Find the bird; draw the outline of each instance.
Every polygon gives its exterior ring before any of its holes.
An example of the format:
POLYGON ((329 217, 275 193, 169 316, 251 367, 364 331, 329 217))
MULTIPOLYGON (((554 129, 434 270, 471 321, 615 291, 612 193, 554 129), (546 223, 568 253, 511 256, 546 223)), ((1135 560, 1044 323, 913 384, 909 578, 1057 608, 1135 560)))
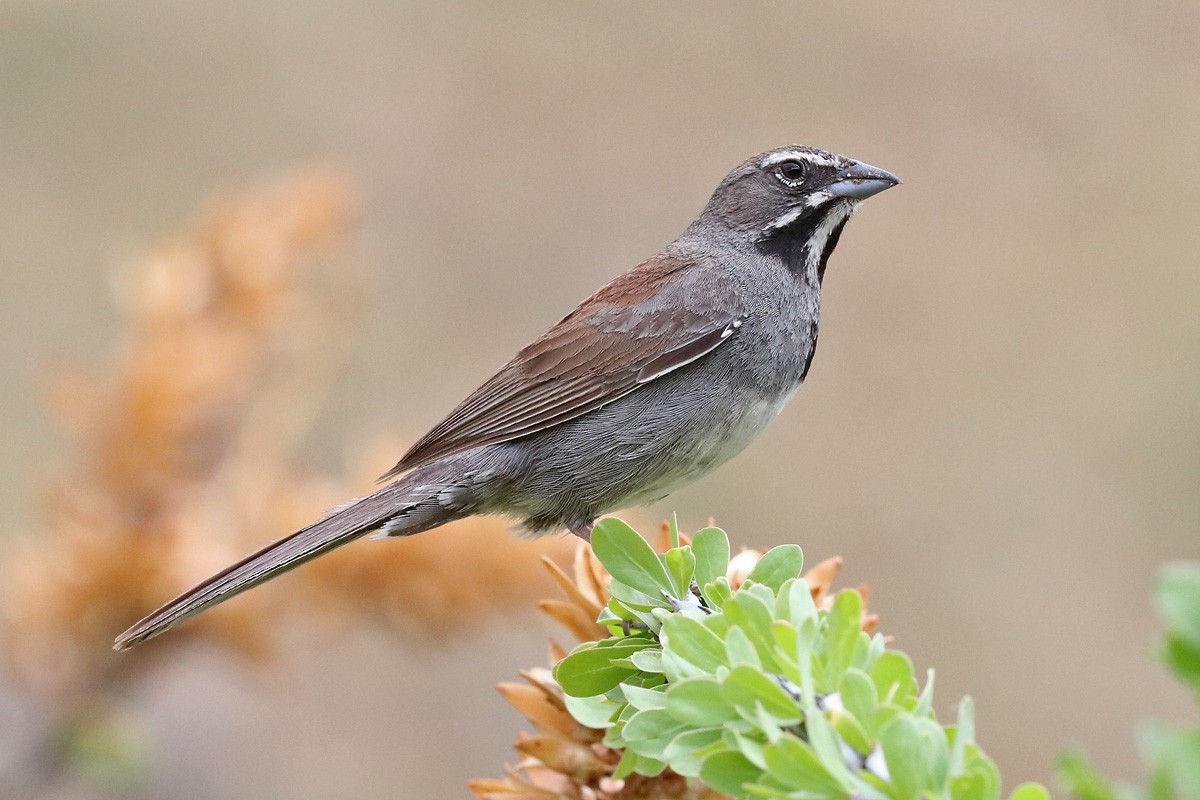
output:
POLYGON ((130 627, 115 640, 114 650, 126 650, 221 602, 373 531, 381 538, 407 537, 471 515, 500 514, 518 519, 530 535, 567 530, 588 541, 596 518, 615 510, 653 502, 708 473, 743 450, 776 417, 808 375, 817 344, 821 284, 830 258, 851 215, 864 200, 901 182, 893 173, 844 156, 795 144, 764 152, 735 167, 718 185, 706 205, 681 236, 658 253, 603 286, 511 359, 408 450, 374 493, 334 509, 318 521, 268 545, 190 589, 130 627))

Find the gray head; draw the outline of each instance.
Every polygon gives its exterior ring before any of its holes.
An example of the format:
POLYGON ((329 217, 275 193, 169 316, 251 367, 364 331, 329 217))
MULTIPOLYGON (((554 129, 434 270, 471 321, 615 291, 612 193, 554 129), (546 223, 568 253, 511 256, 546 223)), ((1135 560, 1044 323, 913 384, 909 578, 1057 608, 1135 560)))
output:
POLYGON ((720 184, 695 224, 701 228, 721 227, 761 249, 777 252, 795 269, 802 267, 819 280, 843 226, 862 200, 900 183, 897 177, 886 171, 841 155, 799 145, 775 149, 754 157, 733 170, 720 184))

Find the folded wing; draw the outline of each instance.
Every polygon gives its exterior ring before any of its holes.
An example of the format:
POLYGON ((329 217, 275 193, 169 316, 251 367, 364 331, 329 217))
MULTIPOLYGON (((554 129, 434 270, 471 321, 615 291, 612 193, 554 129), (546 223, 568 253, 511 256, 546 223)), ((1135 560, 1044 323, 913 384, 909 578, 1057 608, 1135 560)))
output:
POLYGON ((693 258, 665 254, 644 263, 605 286, 531 344, 465 400, 450 415, 416 443, 382 481, 439 457, 480 446, 512 440, 579 417, 707 354, 735 334, 745 317, 735 288, 710 272, 702 290, 695 279, 707 265, 693 258))

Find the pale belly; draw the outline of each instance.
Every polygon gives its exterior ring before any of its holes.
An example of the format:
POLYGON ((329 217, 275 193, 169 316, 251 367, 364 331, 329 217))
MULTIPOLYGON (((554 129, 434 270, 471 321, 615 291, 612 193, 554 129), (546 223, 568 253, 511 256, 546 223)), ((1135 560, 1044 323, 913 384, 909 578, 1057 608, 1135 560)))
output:
POLYGON ((777 417, 794 393, 794 389, 774 401, 760 400, 746 404, 724 420, 715 422, 709 436, 698 436, 686 446, 679 446, 665 461, 661 473, 626 497, 613 500, 607 511, 656 501, 697 480, 736 456, 760 436, 769 424, 777 417))

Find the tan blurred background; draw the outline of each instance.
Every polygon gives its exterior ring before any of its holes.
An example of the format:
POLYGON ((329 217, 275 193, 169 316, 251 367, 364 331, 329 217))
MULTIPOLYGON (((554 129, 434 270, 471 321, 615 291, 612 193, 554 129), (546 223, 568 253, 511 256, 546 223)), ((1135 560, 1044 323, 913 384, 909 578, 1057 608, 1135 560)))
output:
MULTIPOLYGON (((711 477, 638 515, 643 521, 678 510, 685 529, 715 517, 743 545, 800 542, 811 560, 843 554, 850 582, 868 581, 884 628, 921 668, 935 667, 942 715, 967 691, 975 697, 980 739, 1009 780, 1049 779, 1060 748, 1083 744, 1110 775, 1138 776, 1134 723, 1142 717, 1185 718, 1188 700, 1152 661, 1151 575, 1165 559, 1200 557, 1200 264, 1200 7, 1193 3, 654 4, 237 2, 8 2, 0 12, 0 436, 6 444, 0 495, 12 533, 36 528, 40 484, 65 456, 44 403, 46 376, 63 360, 102 364, 118 325, 109 285, 113 270, 188 220, 211 193, 317 160, 344 164, 360 183, 361 214, 341 263, 361 288, 354 346, 305 450, 308 469, 335 471, 383 430, 410 439, 591 290, 662 246, 686 226, 729 167, 766 148, 796 141, 836 150, 895 171, 906 183, 865 206, 844 238, 826 279, 821 347, 805 388, 765 438, 711 477)), ((521 719, 490 688, 544 658, 545 624, 515 622, 443 643, 351 628, 318 646, 302 636, 265 672, 195 649, 132 687, 129 699, 157 735, 157 775, 139 796, 162 798, 460 797, 465 778, 500 774, 521 719)), ((20 728, 22 703, 9 698, 0 724, 20 728)), ((54 796, 91 797, 95 787, 59 785, 54 796)))

